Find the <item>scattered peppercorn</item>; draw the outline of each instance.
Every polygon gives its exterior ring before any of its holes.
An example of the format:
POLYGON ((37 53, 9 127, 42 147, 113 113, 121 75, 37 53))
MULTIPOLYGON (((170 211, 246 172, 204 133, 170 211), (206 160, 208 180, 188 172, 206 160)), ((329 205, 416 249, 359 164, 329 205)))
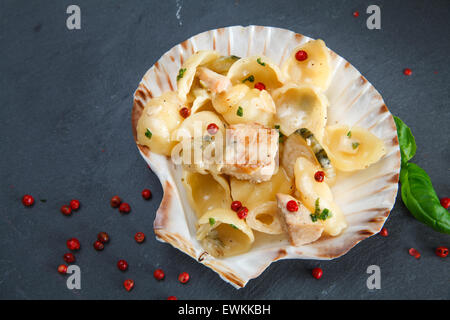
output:
POLYGON ((24 195, 22 199, 22 201, 23 205, 28 207, 33 205, 35 201, 33 197, 30 195, 24 195))
POLYGON ((157 280, 162 280, 165 276, 165 275, 162 269, 156 269, 154 272, 154 278, 157 280))
POLYGON ((380 235, 384 237, 387 237, 388 235, 388 231, 384 226, 380 231, 380 235))
POLYGON ((75 211, 79 209, 80 207, 80 201, 78 200, 74 200, 76 199, 70 201, 70 208, 75 211))
POLYGON ((119 196, 115 196, 111 198, 110 203, 111 207, 116 208, 118 208, 120 206, 121 202, 121 198, 119 196))
POLYGON ((404 75, 408 76, 412 75, 412 70, 408 68, 405 68, 403 71, 404 75))
POLYGON ((436 255, 442 258, 443 258, 447 257, 449 253, 449 249, 446 247, 441 246, 435 249, 437 250, 435 251, 436 255))
POLYGON ((149 200, 151 198, 152 194, 150 190, 148 189, 144 189, 141 194, 142 194, 142 196, 145 200, 149 200))
POLYGON ((218 132, 219 128, 218 127, 215 123, 210 123, 207 127, 207 131, 209 134, 214 135, 218 132))
POLYGON ((354 11, 352 15, 354 16, 352 17, 356 17, 354 18, 359 17, 359 12, 358 11, 354 11))
POLYGON ((189 117, 191 112, 191 110, 189 108, 185 107, 183 107, 179 112, 182 117, 185 118, 189 117))
POLYGON ((125 203, 121 203, 119 207, 119 211, 122 213, 128 213, 132 210, 131 209, 129 204, 124 202, 125 203))
POLYGON ((288 211, 293 212, 297 212, 298 210, 298 205, 297 201, 293 200, 291 200, 287 202, 286 207, 288 211))
POLYGON ((139 243, 140 243, 144 242, 145 238, 145 234, 142 232, 137 232, 134 237, 135 241, 139 243))
POLYGON ((70 263, 74 263, 76 259, 75 258, 74 254, 70 253, 65 253, 63 257, 64 261, 70 264, 70 263))
POLYGON ((166 299, 169 300, 178 300, 176 296, 170 296, 166 299))
POLYGON ((320 268, 314 268, 312 271, 312 276, 317 279, 320 279, 321 278, 323 274, 323 270, 320 268))
POLYGON ((233 201, 231 204, 231 209, 236 212, 242 207, 242 203, 239 201, 233 201))
POLYGON ((179 274, 178 279, 180 282, 184 284, 188 282, 190 277, 188 273, 187 272, 183 272, 179 274))
POLYGON ((98 240, 96 241, 95 241, 93 245, 95 250, 100 251, 102 251, 104 248, 104 244, 98 240))
POLYGON ((324 171, 317 171, 314 176, 315 180, 318 182, 323 182, 324 180, 325 175, 324 171))
POLYGON ((66 244, 69 250, 79 250, 80 248, 80 244, 79 240, 75 238, 70 238, 72 239, 67 240, 66 244))
POLYGON ((108 234, 105 232, 99 232, 97 236, 98 241, 99 241, 104 244, 109 242, 110 239, 108 234))
POLYGON ((128 269, 128 263, 124 260, 119 260, 117 264, 117 267, 120 269, 118 270, 125 271, 128 269))
POLYGON ((410 255, 416 257, 414 258, 419 259, 421 255, 420 254, 416 249, 412 248, 410 248, 408 252, 409 252, 410 255))
POLYGON ((72 211, 71 207, 67 205, 63 205, 60 210, 63 215, 67 216, 71 215, 72 211))
POLYGON ((441 205, 446 209, 448 209, 450 205, 450 198, 441 198, 440 201, 441 205))
POLYGON ((254 88, 255 88, 261 91, 266 89, 266 87, 263 83, 259 82, 255 84, 254 88))
POLYGON ((307 60, 308 56, 307 52, 303 50, 299 50, 295 55, 296 60, 301 61, 307 60))
POLYGON ((65 274, 67 273, 67 269, 68 267, 66 265, 62 264, 58 266, 58 269, 57 269, 60 274, 65 274))
POLYGON ((133 289, 134 285, 134 281, 130 279, 128 279, 123 282, 123 284, 124 288, 128 291, 131 291, 133 289))
POLYGON ((240 220, 241 219, 245 219, 247 217, 248 213, 248 211, 249 211, 247 207, 242 207, 238 210, 237 214, 240 220))

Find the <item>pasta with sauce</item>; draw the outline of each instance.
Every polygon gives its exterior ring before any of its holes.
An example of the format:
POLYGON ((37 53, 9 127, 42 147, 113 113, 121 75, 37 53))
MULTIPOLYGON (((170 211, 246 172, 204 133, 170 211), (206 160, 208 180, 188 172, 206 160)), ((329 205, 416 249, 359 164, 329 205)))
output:
POLYGON ((362 170, 380 160, 385 154, 383 141, 365 128, 327 125, 329 103, 325 91, 329 86, 331 72, 329 51, 322 40, 313 40, 294 49, 280 67, 262 54, 248 57, 222 56, 218 52, 205 50, 196 52, 182 64, 177 77, 177 91, 166 92, 147 103, 137 125, 137 143, 148 147, 153 152, 172 157, 174 164, 182 168, 182 183, 191 207, 196 216, 196 237, 205 251, 216 257, 230 257, 248 252, 259 237, 284 236, 293 246, 306 245, 318 240, 323 236, 338 237, 347 227, 345 216, 334 199, 331 187, 342 172, 362 170))

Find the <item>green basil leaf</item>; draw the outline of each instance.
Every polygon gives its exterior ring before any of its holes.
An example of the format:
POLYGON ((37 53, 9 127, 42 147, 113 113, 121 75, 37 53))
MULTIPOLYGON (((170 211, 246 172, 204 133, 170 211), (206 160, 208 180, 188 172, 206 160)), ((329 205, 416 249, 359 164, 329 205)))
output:
POLYGON ((443 207, 442 206, 433 187, 429 176, 424 170, 414 163, 404 163, 402 167, 400 175, 401 189, 401 193, 402 199, 405 205, 415 218, 425 224, 440 232, 450 234, 450 212, 443 207))
POLYGON ((406 163, 408 161, 415 155, 416 151, 416 145, 414 137, 409 127, 398 117, 394 116, 394 120, 397 128, 398 138, 400 147, 402 163, 406 163))

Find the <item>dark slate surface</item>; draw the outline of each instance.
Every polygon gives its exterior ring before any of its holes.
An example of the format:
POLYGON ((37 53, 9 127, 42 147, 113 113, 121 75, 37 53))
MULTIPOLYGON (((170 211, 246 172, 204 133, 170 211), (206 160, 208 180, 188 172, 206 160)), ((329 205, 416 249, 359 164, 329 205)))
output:
POLYGON ((449 299, 449 259, 438 259, 433 252, 437 245, 450 245, 450 236, 438 233, 415 220, 398 200, 387 224, 390 235, 386 238, 375 236, 359 244, 345 256, 333 261, 283 261, 275 263, 258 278, 239 291, 222 281, 216 274, 170 246, 156 241, 152 229, 153 218, 162 196, 162 189, 155 175, 149 171, 134 145, 130 125, 132 94, 145 71, 168 49, 191 36, 203 31, 225 26, 254 24, 281 27, 325 40, 328 46, 351 62, 382 94, 388 107, 411 127, 416 137, 418 152, 414 161, 428 171, 439 195, 449 197, 449 68, 450 1, 375 1, 382 10, 382 30, 369 31, 365 24, 365 10, 372 1, 113 1, 76 1, 82 12, 82 29, 77 31, 66 30, 66 8, 72 1, 30 1, 2 0, 0 4, 0 169, 0 298, 127 299, 163 299, 170 295, 198 299, 387 299, 400 298, 449 299), (82 271, 82 290, 70 291, 56 269, 66 251, 65 242, 70 237, 79 237, 83 248, 76 255, 82 271), (366 287, 366 267, 373 264, 380 265, 382 274, 382 290, 369 291, 366 287), (117 193, 131 204, 132 212, 124 217, 109 207, 109 198, 117 193), (108 231, 113 239, 103 252, 97 252, 91 247, 98 231, 108 231), (60 206, 73 198, 81 199, 82 209, 68 218, 59 213, 60 206), (33 208, 24 208, 19 200, 24 193, 33 194, 38 201, 33 208), (324 276, 319 282, 310 276, 310 269, 317 266, 324 268, 324 276), (158 283, 151 274, 158 266, 166 270, 166 279, 158 283), (176 281, 180 271, 189 271, 192 280, 185 286, 176 281), (135 289, 128 294, 121 286, 125 278, 136 279, 135 289), (130 267, 126 273, 119 272, 115 264, 120 257, 128 260, 130 267), (135 243, 133 236, 136 231, 146 231, 147 240, 142 246, 135 243), (149 203, 141 198, 140 192, 145 186, 152 190, 154 197, 149 203), (418 261, 407 254, 409 247, 420 249, 422 256, 418 261), (411 67, 414 75, 407 77, 401 73, 404 67, 411 67), (360 18, 351 17, 354 10, 360 10, 360 18), (45 204, 37 199, 48 199, 45 204))

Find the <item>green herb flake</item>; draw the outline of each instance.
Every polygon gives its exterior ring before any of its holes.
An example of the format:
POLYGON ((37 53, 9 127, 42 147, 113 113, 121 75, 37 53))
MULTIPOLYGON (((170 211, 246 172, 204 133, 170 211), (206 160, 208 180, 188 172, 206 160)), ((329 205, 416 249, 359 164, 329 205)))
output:
POLYGON ((319 214, 320 212, 320 198, 317 198, 315 202, 315 210, 314 214, 319 214))
POLYGON ((329 209, 325 208, 321 213, 319 216, 320 221, 321 220, 325 220, 330 217, 331 217, 331 211, 330 213, 329 209))
POLYGON ((348 130, 347 137, 351 138, 352 134, 350 130, 349 132, 348 130))
POLYGON ((310 214, 311 219, 313 222, 317 222, 319 220, 323 220, 323 221, 331 217, 332 215, 331 211, 330 210, 326 208, 321 211, 320 208, 320 198, 317 198, 315 202, 315 210, 313 214, 310 214))
POLYGON ((236 114, 238 115, 236 116, 242 117, 243 115, 243 108, 240 106, 239 106, 236 114))
POLYGON ((231 227, 235 229, 239 230, 239 228, 233 224, 230 224, 231 227))
POLYGON ((147 127, 146 133, 145 131, 145 136, 149 139, 153 138, 152 137, 152 133, 147 127))
POLYGON ((181 68, 183 69, 180 69, 178 74, 177 77, 177 81, 181 79, 182 78, 183 78, 185 71, 186 73, 186 68, 181 68))
POLYGON ((261 66, 265 66, 266 64, 266 63, 261 61, 261 58, 258 58, 257 61, 257 63, 261 65, 261 66))
POLYGON ((246 81, 253 82, 254 82, 255 79, 253 75, 250 75, 250 76, 246 78, 241 82, 245 83, 246 81))
POLYGON ((353 149, 357 149, 359 147, 360 143, 358 142, 354 142, 353 144, 352 142, 352 147, 353 149))
POLYGON ((213 226, 215 223, 215 219, 213 218, 209 218, 209 222, 210 226, 213 226))
POLYGON ((46 203, 47 201, 47 199, 41 199, 39 200, 43 203, 46 203))

